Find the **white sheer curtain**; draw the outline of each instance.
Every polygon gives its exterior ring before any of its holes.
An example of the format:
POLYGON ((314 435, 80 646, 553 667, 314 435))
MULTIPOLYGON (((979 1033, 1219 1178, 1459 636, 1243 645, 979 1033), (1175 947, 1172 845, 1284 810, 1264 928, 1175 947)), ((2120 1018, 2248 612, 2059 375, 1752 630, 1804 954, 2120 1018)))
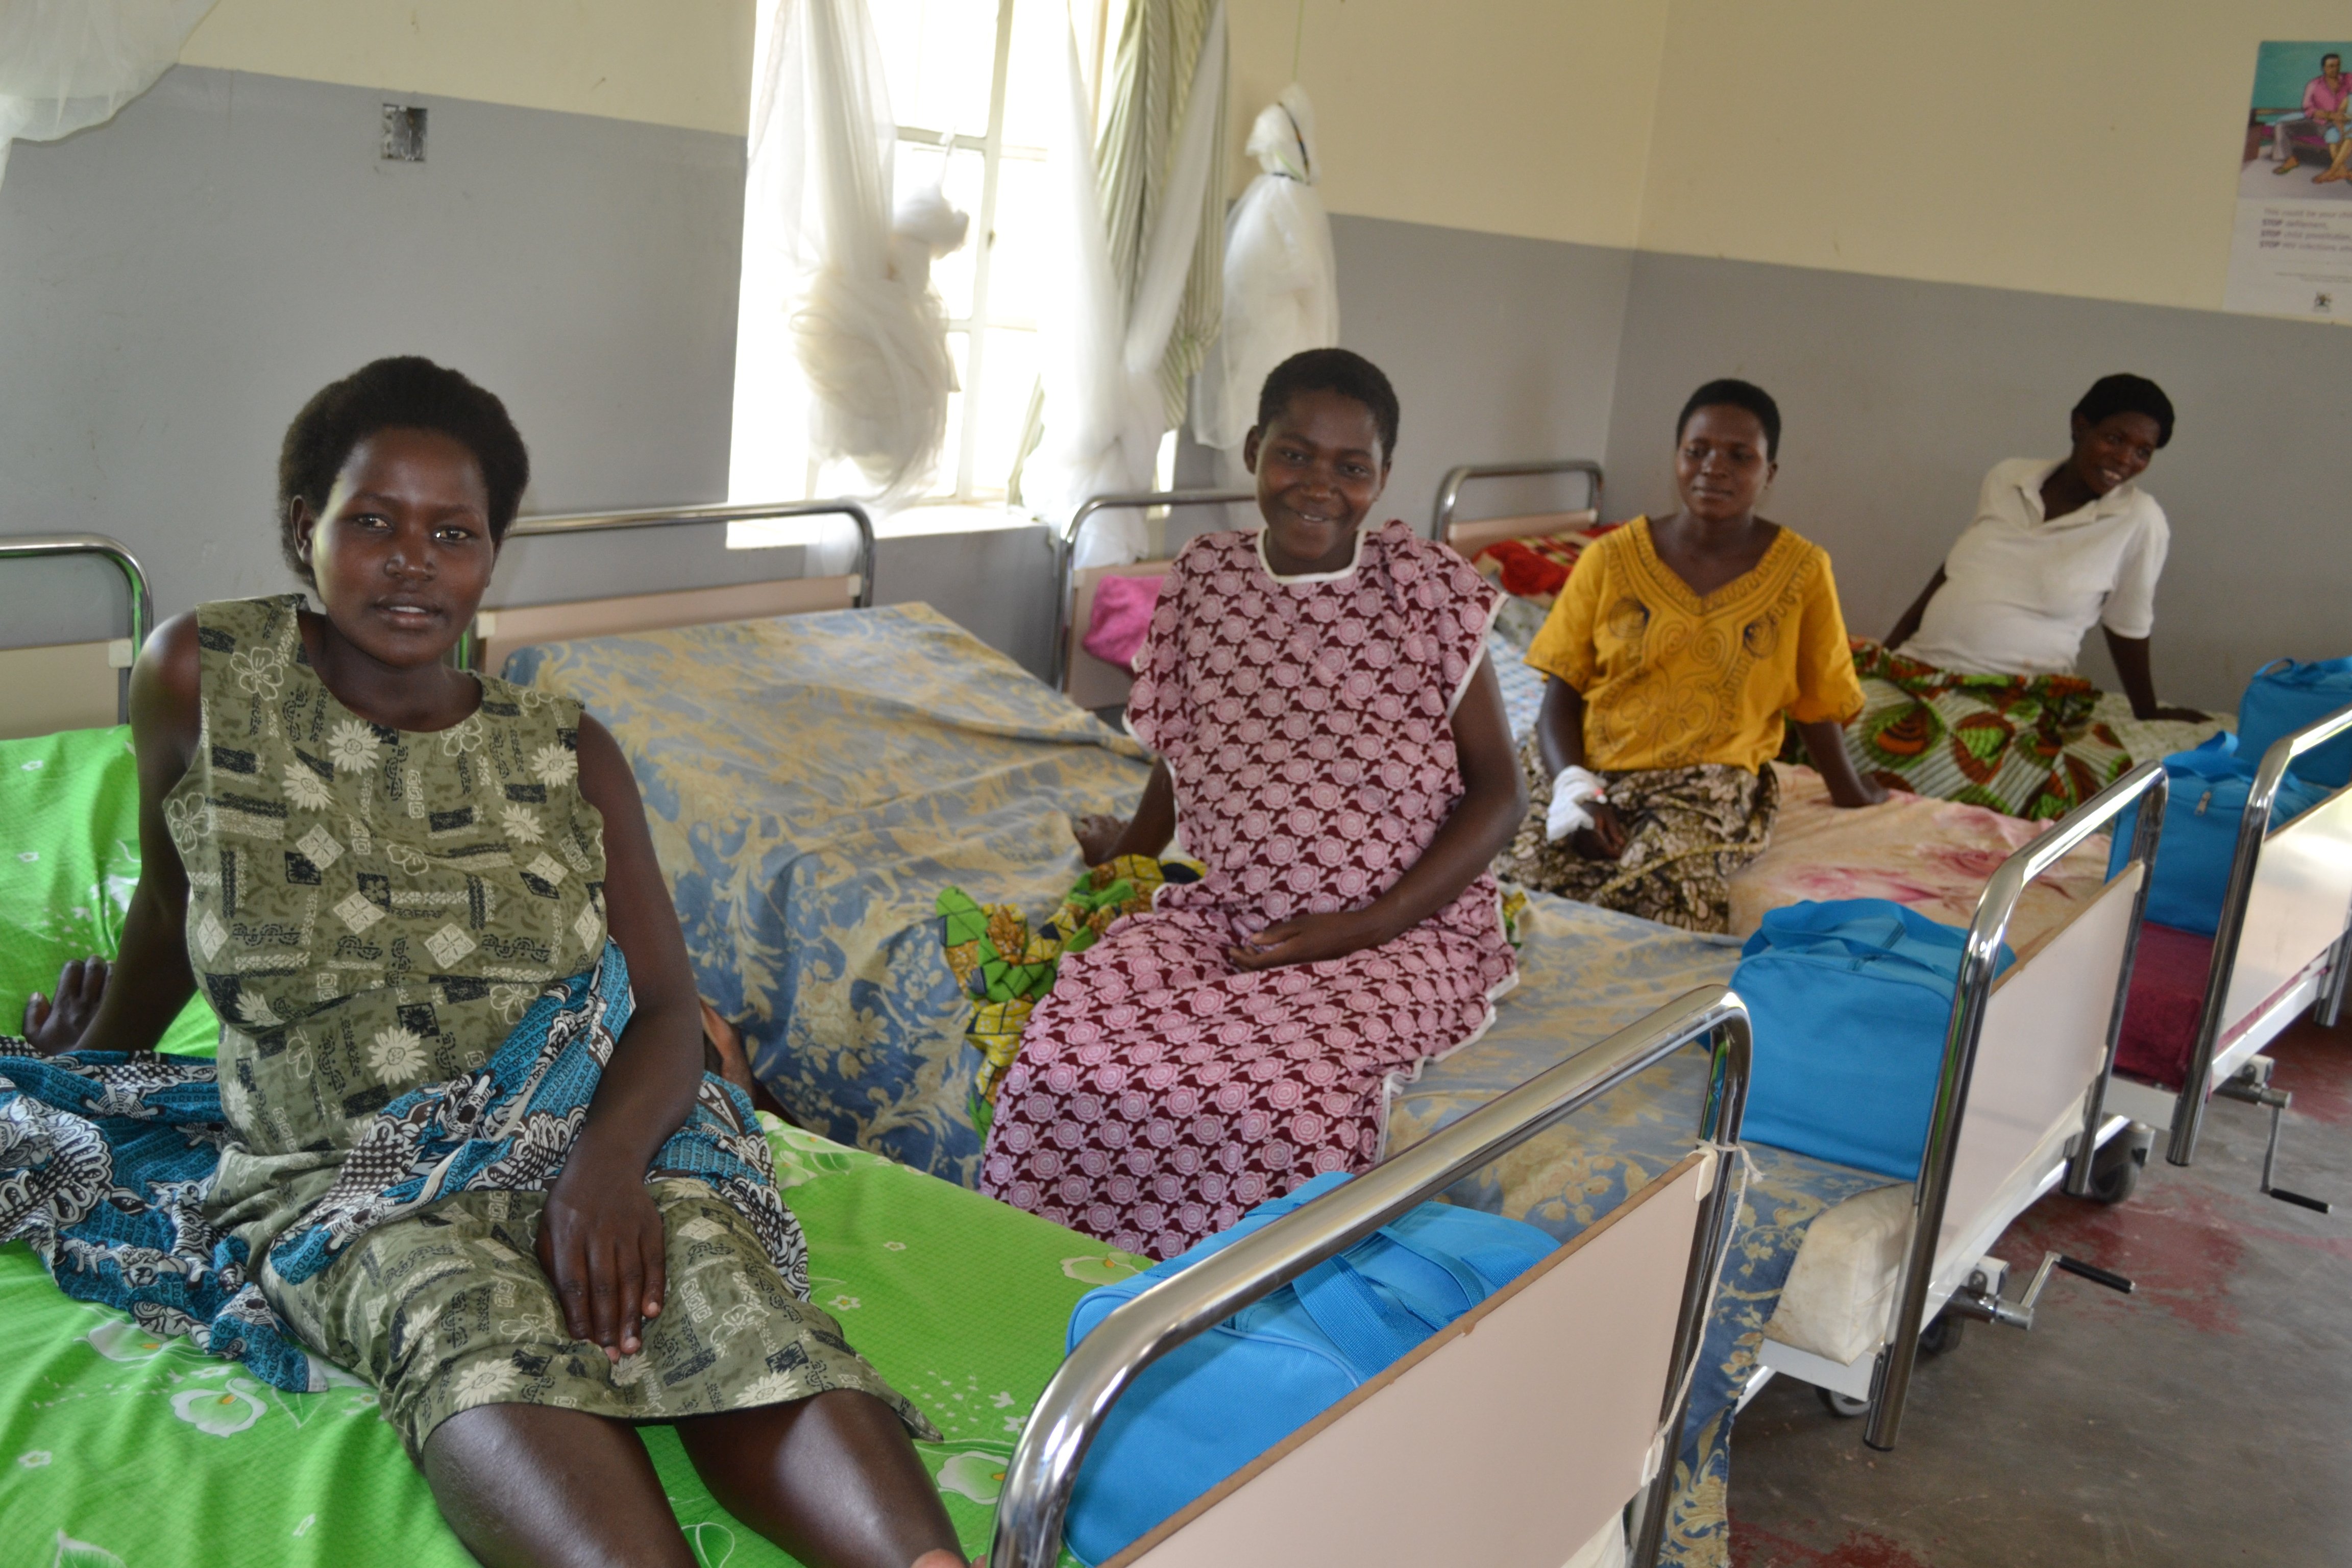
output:
POLYGON ((1293 83, 1256 118, 1246 147, 1263 170, 1236 203, 1225 227, 1223 325, 1194 382, 1194 436, 1203 446, 1236 451, 1255 422, 1259 391, 1271 370, 1295 353, 1339 342, 1336 264, 1328 214, 1315 188, 1318 176, 1312 107, 1303 89, 1293 83))
MULTIPOLYGON (((1041 323, 1045 426, 1038 449, 1024 466, 1024 495, 1048 520, 1065 520, 1090 494, 1151 489, 1160 442, 1174 420, 1163 385, 1163 366, 1192 278, 1204 215, 1218 174, 1218 140, 1226 63, 1224 7, 1220 0, 1209 14, 1156 205, 1150 213, 1133 278, 1124 289, 1114 267, 1089 112, 1072 37, 1068 68, 1068 117, 1053 150, 1055 198, 1064 224, 1055 249, 1064 258, 1063 309, 1041 323)), ((1148 546, 1143 523, 1132 514, 1110 514, 1091 527, 1076 556, 1080 566, 1132 561, 1148 546)))
POLYGON ((0 178, 5 174, 11 140, 53 141, 106 121, 173 64, 189 34, 212 8, 215 0, 0 0, 0 178))
POLYGON ((968 221, 936 187, 917 192, 893 212, 893 155, 897 134, 875 31, 865 0, 778 0, 768 19, 751 133, 732 490, 738 500, 787 499, 805 492, 808 468, 838 461, 855 464, 868 497, 886 503, 925 491, 937 467, 955 376, 946 342, 946 310, 929 278, 932 260, 963 243, 968 221), (774 421, 772 427, 745 426, 746 419, 774 421))

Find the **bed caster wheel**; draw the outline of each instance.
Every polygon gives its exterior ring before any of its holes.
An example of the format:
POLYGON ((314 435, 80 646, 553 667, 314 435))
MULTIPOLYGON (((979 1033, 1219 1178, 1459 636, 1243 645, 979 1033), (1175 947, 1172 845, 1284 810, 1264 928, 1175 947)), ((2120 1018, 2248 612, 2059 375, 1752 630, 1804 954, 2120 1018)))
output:
POLYGON ((1855 1398, 1825 1387, 1817 1387, 1817 1393, 1823 1406, 1830 1414, 1842 1419, 1857 1418, 1866 1414, 1871 1408, 1871 1402, 1866 1398, 1855 1398))
POLYGON ((2152 1148, 2155 1134, 2152 1127, 2134 1121, 2099 1150, 2094 1159, 2087 1195, 2099 1203, 2110 1205, 2124 1202, 2133 1194, 2152 1148))
POLYGON ((1922 1331, 1918 1342, 1918 1352, 1924 1356, 1938 1356, 1946 1354, 1957 1348, 1960 1342, 1966 1320, 1947 1311, 1938 1313, 1922 1331))

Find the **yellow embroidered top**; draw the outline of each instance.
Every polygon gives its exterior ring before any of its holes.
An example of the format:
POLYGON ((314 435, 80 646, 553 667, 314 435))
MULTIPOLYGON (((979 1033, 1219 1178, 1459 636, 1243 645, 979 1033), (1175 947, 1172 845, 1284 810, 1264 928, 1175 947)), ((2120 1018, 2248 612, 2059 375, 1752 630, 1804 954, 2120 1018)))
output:
POLYGON ((1583 694, 1586 764, 1600 770, 1643 770, 1719 763, 1759 771, 1783 745, 1783 714, 1800 722, 1853 720, 1864 704, 1827 553, 1784 526, 1753 569, 1701 598, 1658 556, 1646 516, 1606 535, 1582 553, 1526 656, 1526 663, 1583 694))

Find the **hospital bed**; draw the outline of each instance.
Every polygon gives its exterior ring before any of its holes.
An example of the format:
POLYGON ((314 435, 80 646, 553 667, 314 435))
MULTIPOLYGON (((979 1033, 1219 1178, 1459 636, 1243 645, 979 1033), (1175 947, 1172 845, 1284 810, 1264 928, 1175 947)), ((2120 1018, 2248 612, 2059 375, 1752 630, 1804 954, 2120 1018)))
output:
POLYGON ((89 642, 0 649, 0 738, 39 734, 73 728, 129 721, 129 671, 152 625, 152 603, 144 572, 125 544, 99 533, 0 537, 0 561, 93 558, 110 563, 122 576, 127 595, 127 636, 89 642))
POLYGON ((2340 1016, 2352 955, 2352 788, 2345 788, 2273 831, 2268 826, 2275 794, 2294 761, 2352 729, 2350 707, 2273 742, 2259 765, 2240 822, 2229 881, 2213 938, 2152 925, 2141 940, 2163 945, 2163 963, 2137 982, 2123 1062, 2109 1096, 2112 1108, 2168 1136, 2167 1159, 2177 1166, 2193 1163, 2209 1100, 2216 1095, 2267 1108, 2273 1119, 2259 1187, 2272 1197, 2326 1213, 2331 1204, 2273 1185, 2283 1116, 2293 1097, 2271 1086, 2271 1060, 2260 1051, 2306 1011, 2325 1027, 2340 1016), (2182 981, 2202 973, 2202 991, 2182 981))

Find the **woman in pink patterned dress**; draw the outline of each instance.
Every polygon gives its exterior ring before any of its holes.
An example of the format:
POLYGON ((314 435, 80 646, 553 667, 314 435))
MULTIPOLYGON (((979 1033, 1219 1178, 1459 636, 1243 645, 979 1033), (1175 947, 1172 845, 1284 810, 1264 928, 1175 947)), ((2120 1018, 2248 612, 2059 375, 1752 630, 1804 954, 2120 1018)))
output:
POLYGON ((1399 411, 1387 377, 1360 355, 1328 348, 1293 357, 1270 375, 1245 449, 1265 528, 1198 537, 1182 552, 1160 595, 1128 711, 1130 728, 1160 754, 1135 819, 1080 830, 1091 860, 1161 851, 1175 829, 1209 871, 1063 963, 1054 991, 1036 1007, 1001 1091, 982 1163, 982 1191, 1128 1250, 1168 1258, 1321 1172, 1364 1169, 1377 1153, 1388 1087, 1479 1035, 1517 973, 1487 865, 1509 839, 1526 804, 1496 676, 1481 657, 1498 595, 1458 556, 1397 522, 1366 525, 1388 476, 1399 411))

